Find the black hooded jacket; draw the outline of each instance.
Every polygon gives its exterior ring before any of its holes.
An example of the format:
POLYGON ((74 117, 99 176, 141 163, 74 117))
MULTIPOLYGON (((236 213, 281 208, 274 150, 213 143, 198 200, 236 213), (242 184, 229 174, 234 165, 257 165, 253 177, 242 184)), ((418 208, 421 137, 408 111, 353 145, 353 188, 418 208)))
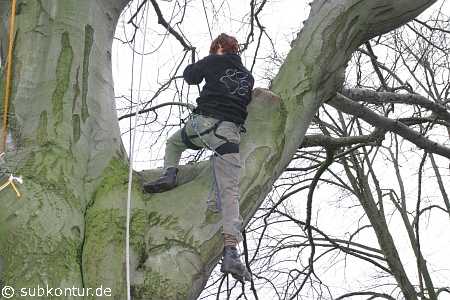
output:
POLYGON ((254 79, 252 75, 243 65, 240 56, 236 54, 228 54, 218 55, 214 54, 206 57, 193 64, 187 66, 182 75, 188 84, 200 84, 205 78, 205 84, 197 100, 197 108, 193 111, 196 113, 239 124, 243 124, 247 116, 247 106, 251 100, 251 94, 254 83, 254 79))

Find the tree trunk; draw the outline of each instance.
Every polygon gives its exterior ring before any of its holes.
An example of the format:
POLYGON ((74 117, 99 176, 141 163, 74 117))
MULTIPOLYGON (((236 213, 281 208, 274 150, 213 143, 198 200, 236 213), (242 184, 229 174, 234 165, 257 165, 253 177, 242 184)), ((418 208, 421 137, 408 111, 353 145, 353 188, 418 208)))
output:
MULTIPOLYGON (((111 47, 116 23, 124 4, 117 1, 66 0, 62 1, 46 0, 24 0, 17 3, 16 33, 15 37, 13 87, 9 113, 13 143, 9 144, 5 164, 1 165, 2 170, 9 169, 24 177, 24 184, 18 187, 24 196, 18 199, 12 189, 8 188, 0 192, 0 257, 4 266, 0 277, 3 283, 15 287, 30 287, 47 284, 51 287, 81 287, 86 284, 83 257, 85 238, 87 208, 92 202, 106 167, 114 160, 126 161, 126 156, 122 149, 114 102, 114 96, 111 66, 111 47)), ((1 0, 2 16, 10 10, 10 1, 1 0)), ((123 199, 115 199, 117 203, 123 203, 123 199)))
MULTIPOLYGON (((25 196, 18 200, 10 188, 0 193, 0 258, 5 265, 1 277, 4 283, 18 288, 47 284, 53 287, 111 287, 114 299, 125 299, 124 237, 128 163, 121 143, 114 103, 110 50, 115 26, 121 10, 128 1, 96 0, 21 0, 18 5, 17 26, 14 55, 14 81, 10 112, 13 141, 5 166, 24 176, 25 183, 20 187, 25 196)), ((241 145, 242 178, 240 183, 241 213, 246 224, 268 193, 273 183, 288 164, 303 138, 313 116, 323 102, 333 97, 342 84, 344 70, 352 52, 362 43, 372 37, 395 28, 417 15, 435 1, 428 0, 319 0, 313 2, 310 16, 272 85, 272 89, 279 97, 266 90, 256 89, 249 110, 246 133, 241 145)), ((211 172, 208 161, 194 166, 183 168, 180 175, 183 185, 163 194, 147 195, 141 193, 140 182, 134 182, 133 193, 131 235, 132 288, 135 299, 196 299, 202 290, 211 271, 218 261, 222 248, 220 215, 206 208, 211 184, 211 172)), ((153 178, 158 172, 143 172, 143 178, 153 178)))

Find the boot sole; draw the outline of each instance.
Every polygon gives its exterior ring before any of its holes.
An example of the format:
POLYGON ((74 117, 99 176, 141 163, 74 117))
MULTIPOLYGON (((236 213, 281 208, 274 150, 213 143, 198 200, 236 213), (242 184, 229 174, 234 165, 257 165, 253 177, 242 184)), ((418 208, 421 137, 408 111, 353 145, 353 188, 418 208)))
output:
POLYGON ((221 267, 221 272, 225 274, 231 274, 233 278, 234 278, 239 281, 243 284, 245 284, 245 281, 249 281, 250 282, 251 280, 242 276, 237 273, 230 271, 223 270, 221 267))
POLYGON ((144 184, 143 189, 144 191, 148 193, 161 193, 172 189, 175 188, 176 185, 172 186, 165 185, 161 186, 145 186, 144 184))

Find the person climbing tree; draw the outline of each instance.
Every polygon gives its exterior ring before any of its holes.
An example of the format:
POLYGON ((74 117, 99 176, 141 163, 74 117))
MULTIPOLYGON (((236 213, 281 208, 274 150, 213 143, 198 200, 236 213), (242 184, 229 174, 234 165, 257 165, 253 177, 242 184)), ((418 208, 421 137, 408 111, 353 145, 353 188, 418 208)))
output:
POLYGON ((250 102, 254 79, 250 71, 243 66, 239 52, 239 45, 236 38, 222 33, 211 43, 209 55, 195 63, 187 66, 183 74, 185 80, 189 85, 200 84, 205 78, 205 84, 197 100, 197 105, 184 127, 173 134, 167 141, 164 160, 164 173, 158 180, 144 184, 144 191, 150 193, 157 193, 169 190, 176 186, 179 160, 183 151, 187 149, 199 150, 206 147, 214 152, 211 159, 216 191, 216 208, 221 211, 224 242, 223 259, 221 267, 222 272, 231 274, 240 281, 250 280, 250 274, 239 258, 239 254, 236 246, 242 239, 241 229, 243 221, 239 211, 239 187, 240 165, 239 145, 241 132, 245 132, 243 125, 247 116, 247 106, 250 102))

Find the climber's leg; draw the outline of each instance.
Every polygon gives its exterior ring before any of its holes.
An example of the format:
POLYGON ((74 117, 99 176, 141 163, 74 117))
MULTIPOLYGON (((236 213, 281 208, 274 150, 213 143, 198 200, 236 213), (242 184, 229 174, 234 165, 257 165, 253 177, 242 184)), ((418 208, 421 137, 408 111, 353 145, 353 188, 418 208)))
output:
POLYGON ((178 167, 179 162, 183 151, 184 151, 189 148, 188 147, 183 141, 181 135, 182 129, 181 129, 177 131, 167 140, 166 144, 164 160, 164 169, 167 169, 169 167, 178 167))
POLYGON ((217 205, 222 215, 222 229, 224 240, 223 260, 221 267, 221 271, 225 273, 229 273, 239 281, 250 280, 250 273, 240 259, 240 255, 237 249, 239 242, 243 240, 242 233, 241 234, 243 221, 239 211, 239 181, 241 167, 240 162, 239 146, 240 138, 240 128, 235 123, 223 121, 214 133, 215 138, 221 139, 220 143, 216 144, 214 149, 215 153, 212 159, 213 172, 215 180, 217 193, 217 205))
POLYGON ((241 232, 243 220, 240 215, 239 208, 239 187, 240 165, 240 157, 239 153, 228 153, 213 157, 214 172, 218 191, 218 203, 222 216, 223 233, 233 236, 235 239, 237 244, 243 240, 241 232))
POLYGON ((202 148, 206 145, 202 142, 203 139, 198 137, 197 132, 202 133, 207 129, 213 127, 218 120, 198 115, 192 115, 186 123, 184 127, 176 132, 167 140, 165 152, 163 175, 158 179, 151 182, 145 183, 143 187, 145 192, 152 193, 160 193, 174 188, 177 184, 178 165, 182 154, 186 149, 197 150, 202 148))

